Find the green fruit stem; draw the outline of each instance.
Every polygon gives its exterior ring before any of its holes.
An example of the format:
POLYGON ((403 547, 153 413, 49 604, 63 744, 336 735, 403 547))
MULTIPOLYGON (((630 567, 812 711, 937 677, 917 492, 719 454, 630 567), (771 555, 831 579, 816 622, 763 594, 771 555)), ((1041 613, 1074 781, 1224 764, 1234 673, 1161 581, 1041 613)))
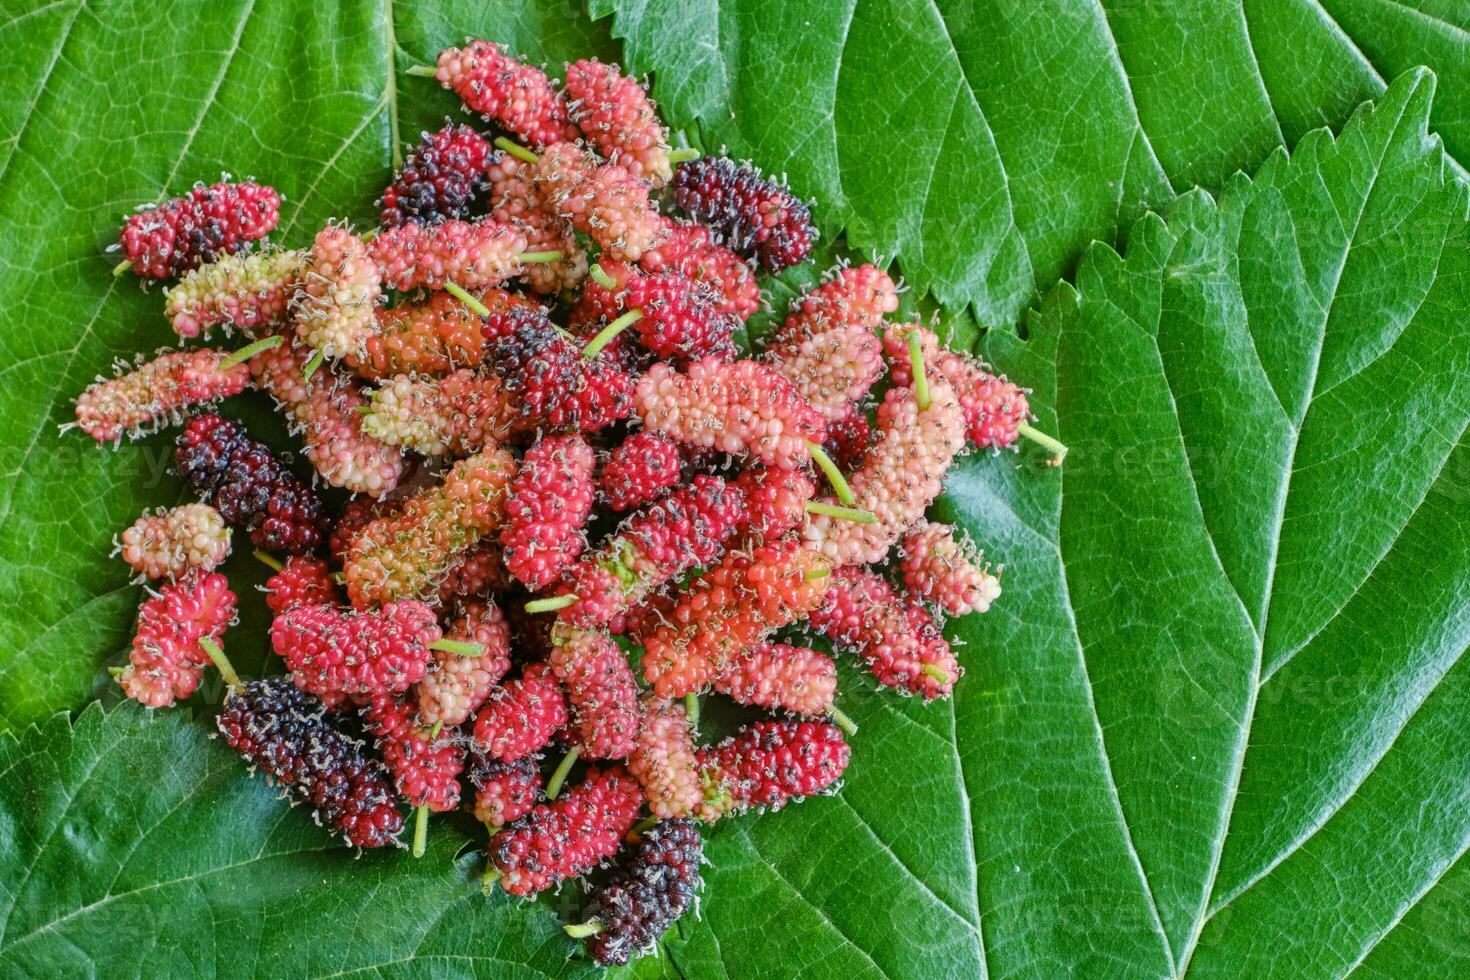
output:
POLYGON ((834 705, 827 708, 827 714, 842 731, 849 736, 855 736, 858 731, 858 726, 849 716, 834 705))
POLYGON ((807 512, 850 521, 862 524, 872 524, 877 522, 877 517, 873 512, 863 509, 843 507, 817 502, 806 502, 805 507, 807 512))
POLYGON ((606 273, 597 263, 593 263, 589 268, 588 273, 591 278, 604 288, 609 289, 613 289, 618 285, 617 280, 606 273))
POLYGON ((821 469, 834 489, 839 500, 845 505, 853 505, 856 501, 855 496, 849 485, 836 465, 819 445, 808 440, 806 444, 812 458, 821 469))
POLYGON ((680 163, 696 159, 702 155, 702 151, 697 148, 691 147, 685 147, 672 150, 669 152, 668 157, 670 164, 676 165, 680 163))
POLYGON ((564 925, 564 931, 569 937, 575 939, 587 938, 602 932, 604 927, 600 921, 595 918, 584 923, 576 923, 564 925))
POLYGON ((571 769, 581 754, 581 746, 576 746, 569 751, 555 770, 547 784, 545 792, 548 800, 554 800, 559 793, 571 769))
POLYGON ((112 268, 112 275, 115 277, 121 277, 133 264, 133 259, 126 259, 112 268))
POLYGON ((687 721, 690 727, 697 729, 699 721, 701 708, 701 703, 698 695, 694 692, 691 692, 685 696, 684 703, 684 708, 687 721))
POLYGON ((632 309, 615 319, 596 334, 583 350, 582 357, 589 359, 595 357, 605 346, 630 326, 642 317, 643 313, 641 309, 632 309))
POLYGON ((284 569, 284 565, 280 561, 270 554, 259 549, 255 549, 252 553, 255 558, 276 572, 280 572, 284 569))
POLYGON ((415 814, 415 825, 412 848, 412 854, 414 858, 422 858, 426 849, 429 807, 425 804, 418 807, 415 814))
POLYGON ((463 657, 478 657, 484 653, 484 645, 446 638, 442 638, 427 645, 429 649, 447 652, 463 657))
POLYGON ((243 686, 240 678, 230 662, 215 640, 210 636, 201 636, 198 641, 199 645, 204 651, 217 668, 229 687, 236 688, 243 686))
POLYGON ((817 581, 821 579, 829 577, 832 573, 832 566, 822 566, 824 567, 810 569, 804 572, 804 579, 807 581, 817 581))
POLYGON ((520 160, 533 164, 539 163, 539 157, 527 148, 501 135, 494 140, 494 145, 520 160))
POLYGON ((436 66, 426 65, 413 65, 403 69, 404 73, 412 76, 421 77, 435 77, 437 70, 436 66))
POLYGON ((445 283, 444 290, 459 300, 479 316, 488 317, 492 311, 462 287, 452 281, 445 283))
POLYGON ((951 674, 933 664, 925 664, 921 666, 921 673, 937 681, 942 684, 949 684, 952 680, 951 674))
POLYGON ((1018 434, 1049 450, 1052 454, 1048 464, 1054 466, 1060 466, 1068 452, 1068 447, 1055 438, 1034 428, 1028 423, 1022 422, 1018 427, 1018 434))
POLYGON ((527 613, 534 614, 559 610, 575 603, 579 598, 574 594, 565 594, 561 595, 528 601, 524 608, 527 613))
POLYGON ((564 253, 560 250, 544 250, 519 253, 515 258, 523 264, 544 264, 557 262, 564 258, 564 253))
POLYGON ((922 341, 920 333, 916 330, 910 332, 907 337, 916 403, 919 410, 924 411, 928 409, 931 403, 929 388, 925 370, 922 348, 922 341))
POLYGON ((279 346, 285 341, 284 334, 275 334, 268 337, 263 338, 235 351, 220 362, 219 367, 223 371, 247 360, 256 355, 279 346))
POLYGON ((311 356, 304 367, 302 375, 304 381, 309 381, 314 374, 322 366, 324 359, 324 355, 321 350, 317 350, 311 356))

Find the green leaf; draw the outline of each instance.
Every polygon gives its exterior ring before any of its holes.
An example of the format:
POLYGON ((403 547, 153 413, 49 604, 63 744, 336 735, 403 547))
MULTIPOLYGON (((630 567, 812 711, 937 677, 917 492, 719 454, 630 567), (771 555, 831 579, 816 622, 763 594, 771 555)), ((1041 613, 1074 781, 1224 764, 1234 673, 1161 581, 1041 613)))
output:
POLYGON ((680 125, 697 122, 702 145, 752 159, 820 202, 819 219, 826 234, 843 231, 854 250, 897 258, 907 279, 954 309, 970 306, 985 325, 1010 324, 1041 289, 1068 272, 1089 241, 1112 241, 1142 213, 1196 184, 1218 188, 1234 171, 1254 169, 1283 140, 1292 145, 1312 129, 1341 125, 1360 102, 1383 92, 1383 80, 1423 62, 1440 71, 1446 93, 1433 120, 1454 154, 1470 159, 1470 80, 1464 55, 1464 15, 1451 0, 1419 3, 1423 12, 1386 0, 1199 0, 1189 3, 963 0, 868 0, 798 4, 740 0, 590 0, 595 16, 614 14, 612 32, 625 40, 628 64, 652 75, 661 106, 680 125))

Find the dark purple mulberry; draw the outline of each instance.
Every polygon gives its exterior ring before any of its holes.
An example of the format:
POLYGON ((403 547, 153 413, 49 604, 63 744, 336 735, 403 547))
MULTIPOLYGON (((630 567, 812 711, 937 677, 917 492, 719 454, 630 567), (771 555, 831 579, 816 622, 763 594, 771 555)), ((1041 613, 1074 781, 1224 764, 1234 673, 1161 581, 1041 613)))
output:
POLYGON ((816 234, 808 205, 775 182, 763 177, 752 164, 738 165, 726 157, 707 156, 677 167, 671 185, 675 204, 723 236, 732 249, 754 255, 766 269, 776 272, 804 261, 810 253, 816 234))
POLYGON ((702 883, 699 868, 702 855, 702 839, 696 825, 686 818, 660 821, 641 837, 628 861, 618 868, 609 882, 594 893, 587 910, 589 924, 567 930, 577 935, 596 927, 597 931, 585 939, 589 952, 600 965, 626 964, 635 952, 649 948, 678 919, 692 907, 702 883))

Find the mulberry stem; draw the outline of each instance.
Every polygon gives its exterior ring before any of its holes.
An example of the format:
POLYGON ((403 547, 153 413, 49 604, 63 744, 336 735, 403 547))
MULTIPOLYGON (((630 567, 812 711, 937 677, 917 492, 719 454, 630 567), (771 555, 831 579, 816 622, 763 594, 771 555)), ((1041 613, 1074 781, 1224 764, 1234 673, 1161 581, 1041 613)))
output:
POLYGON ((478 657, 484 653, 484 645, 445 638, 441 638, 427 645, 429 649, 447 652, 462 657, 478 657))
POLYGON ((877 522, 877 516, 871 511, 854 508, 842 507, 816 502, 808 502, 804 505, 807 512, 850 521, 862 524, 872 524, 877 522))
POLYGON ((548 800, 554 800, 559 793, 571 769, 581 754, 581 746, 576 746, 569 751, 552 775, 546 786, 545 794, 548 800))
POLYGON ((698 148, 690 147, 684 147, 672 150, 667 155, 667 159, 671 165, 680 163, 699 158, 703 154, 698 148))
POLYGON ((592 919, 584 923, 576 923, 564 925, 564 931, 569 937, 575 939, 586 938, 602 932, 604 927, 598 919, 592 919))
POLYGON ((921 412, 927 410, 931 402, 922 349, 922 339, 919 331, 915 330, 910 332, 907 336, 916 405, 921 412))
POLYGON ((309 359, 303 367, 302 377, 305 382, 310 379, 323 363, 324 355, 321 350, 317 350, 309 359))
POLYGON ((219 369, 224 370, 244 362, 255 355, 274 348, 284 342, 284 335, 276 334, 257 341, 237 350, 219 363, 219 369))
POLYGON ((593 263, 589 268, 588 272, 591 278, 604 288, 609 289, 613 289, 618 285, 617 280, 607 274, 597 263, 593 263))
POLYGON ((437 719, 430 731, 429 738, 430 740, 437 739, 443 728, 444 720, 442 717, 437 719))
POLYGON ((941 684, 949 684, 952 680, 951 676, 948 672, 937 666, 931 663, 926 663, 920 668, 922 673, 940 683, 941 684))
POLYGON ((832 570, 830 566, 825 566, 818 568, 813 568, 803 572, 805 581, 815 581, 831 576, 832 570))
POLYGON ((700 710, 701 704, 698 695, 691 691, 684 699, 684 706, 686 719, 688 724, 691 729, 697 728, 700 714, 700 710))
POLYGON ((807 440, 807 447, 812 458, 822 470, 833 487, 839 500, 846 505, 852 505, 856 500, 855 495, 847 483, 837 466, 819 445, 807 440))
POLYGON ((254 557, 276 572, 280 572, 284 569, 284 565, 272 555, 259 549, 252 550, 254 557))
POLYGON ((197 642, 217 668, 229 687, 234 688, 242 687, 242 683, 238 675, 220 647, 210 636, 201 636, 197 642))
POLYGON ((1057 466, 1062 463, 1068 452, 1068 447, 1055 438, 1034 428, 1028 423, 1023 422, 1017 427, 1018 434, 1038 444, 1052 452, 1052 456, 1048 463, 1053 466, 1057 466))
POLYGON ((560 250, 547 250, 518 253, 516 259, 523 264, 546 263, 558 262, 564 258, 564 253, 560 250))
POLYGON ((427 804, 417 807, 415 815, 415 825, 412 848, 412 854, 414 858, 421 858, 425 852, 426 848, 428 820, 429 810, 427 804))
POLYGON ((133 264, 133 260, 129 259, 125 259, 111 270, 114 277, 121 277, 133 264))
POLYGON ((494 139, 494 145, 520 160, 533 164, 539 163, 539 157, 528 149, 503 136, 494 139))
POLYGON ((491 864, 482 877, 481 890, 483 896, 489 898, 493 893, 497 884, 504 875, 496 868, 491 864))
POLYGON ((558 610, 569 606, 579 600, 575 594, 563 594, 563 595, 533 600, 527 603, 524 608, 527 613, 534 614, 558 610))
POLYGON ((436 75, 437 69, 435 66, 427 65, 413 65, 403 69, 404 73, 411 76, 432 78, 436 75))
POLYGON ((589 359, 595 357, 606 345, 631 325, 643 316, 642 310, 635 308, 618 317, 596 334, 583 350, 582 357, 589 359))
POLYGON ((459 300, 472 311, 482 317, 488 317, 491 311, 482 303, 459 285, 451 281, 445 283, 444 290, 459 300))
POLYGON ((630 834, 640 836, 653 828, 659 822, 660 818, 655 815, 651 815, 642 819, 631 828, 630 834))
POLYGON ((858 726, 847 714, 835 706, 830 706, 826 713, 838 727, 845 733, 850 736, 856 735, 858 731, 858 726))

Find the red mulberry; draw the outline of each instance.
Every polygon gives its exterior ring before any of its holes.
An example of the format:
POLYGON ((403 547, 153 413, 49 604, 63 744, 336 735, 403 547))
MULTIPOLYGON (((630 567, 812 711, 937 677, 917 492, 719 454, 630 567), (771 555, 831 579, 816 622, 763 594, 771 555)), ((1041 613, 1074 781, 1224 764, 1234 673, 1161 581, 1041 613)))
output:
POLYGON ((458 727, 478 710, 510 668, 508 628, 501 612, 494 604, 473 601, 465 604, 462 613, 446 627, 446 639, 480 646, 481 653, 468 656, 449 650, 435 650, 428 671, 416 688, 419 717, 426 726, 441 722, 446 727, 458 727))
POLYGON ((903 537, 901 568, 905 586, 916 596, 932 603, 951 616, 958 616, 973 612, 985 612, 1001 593, 1000 580, 982 560, 969 540, 957 540, 952 526, 921 521, 903 537))
POLYGON ((947 642, 930 616, 917 601, 899 595, 883 578, 862 568, 849 567, 835 571, 825 602, 808 617, 811 628, 841 646, 849 647, 865 660, 880 684, 908 693, 916 693, 928 699, 948 696, 962 672, 947 642))
POLYGON ((772 542, 802 525, 806 519, 805 505, 815 494, 818 485, 805 470, 777 466, 759 467, 741 472, 734 484, 746 497, 747 518, 739 527, 740 532, 756 543, 772 542))
POLYGON ((832 789, 845 771, 851 752, 837 726, 824 721, 759 721, 715 746, 699 750, 699 760, 710 786, 703 818, 709 820, 754 808, 780 810, 786 803, 832 789))
POLYGON ((883 342, 894 384, 907 386, 912 383, 908 337, 916 329, 920 334, 924 361, 930 372, 944 379, 956 392, 963 412, 966 438, 976 447, 999 450, 1014 446, 1023 424, 1031 417, 1026 391, 1002 377, 990 374, 982 364, 967 355, 942 347, 932 331, 910 324, 889 326, 884 334, 883 342))
POLYGON ((641 255, 639 261, 641 268, 649 274, 672 272, 703 283, 714 290, 719 309, 745 321, 761 307, 760 287, 749 266, 736 253, 714 241, 708 229, 699 224, 664 218, 665 233, 661 242, 641 255))
MULTIPOLYGON (((663 820, 641 836, 632 854, 619 866, 610 881, 595 891, 585 913, 597 931, 586 938, 587 948, 596 962, 602 965, 625 964, 638 951, 651 949, 667 929, 693 906, 702 885, 699 867, 702 856, 702 840, 697 826, 688 820, 663 820)), ((587 926, 568 928, 569 933, 583 934, 587 926)))
POLYGON ((318 823, 345 837, 349 844, 366 848, 395 843, 403 824, 393 787, 383 766, 366 755, 361 744, 327 723, 321 702, 294 687, 285 676, 251 682, 230 694, 216 723, 226 742, 251 766, 260 768, 294 798, 309 805, 318 823))
POLYGON ((551 583, 585 546, 585 528, 592 506, 594 457, 592 450, 579 435, 546 436, 526 452, 510 490, 501 537, 506 565, 514 577, 534 592, 551 583))
POLYGON ((642 798, 637 782, 620 767, 604 771, 590 769, 585 780, 552 802, 540 804, 524 817, 494 835, 488 848, 494 868, 502 874, 500 883, 509 894, 531 896, 570 878, 582 876, 616 853, 623 838, 636 820, 642 798))
POLYGON ((350 549, 361 531, 375 520, 400 514, 405 502, 400 499, 378 499, 355 497, 346 504, 333 527, 328 544, 332 560, 339 564, 345 564, 350 549))
POLYGON ((625 758, 632 750, 639 726, 638 688, 625 654, 607 633, 571 629, 558 631, 549 663, 561 682, 572 707, 584 757, 601 759, 625 758))
POLYGON ((830 657, 809 648, 776 643, 762 643, 750 649, 742 660, 729 666, 714 678, 714 689, 739 703, 811 716, 824 715, 832 706, 836 688, 836 666, 830 657))
POLYGON ((120 245, 135 274, 152 280, 171 278, 236 251, 271 232, 279 221, 280 197, 273 187, 249 181, 238 183, 222 182, 209 186, 197 182, 189 193, 158 206, 146 206, 127 218, 120 233, 120 245))
POLYGON ((309 460, 326 483, 379 498, 395 488, 403 472, 402 452, 363 432, 362 406, 366 403, 357 388, 326 366, 305 377, 307 350, 287 343, 253 356, 248 363, 258 385, 268 391, 299 432, 309 460))
POLYGON ((362 420, 362 431, 371 438, 427 456, 451 455, 459 457, 483 450, 509 438, 516 428, 521 412, 498 377, 482 375, 466 367, 439 379, 398 375, 368 393, 369 406, 362 420))
POLYGON ((515 471, 515 460, 503 449, 490 449, 455 464, 440 484, 420 492, 406 503, 401 513, 375 520, 358 533, 343 567, 349 595, 356 606, 370 606, 400 598, 432 596, 440 579, 468 550, 499 527, 504 511, 506 492, 515 471))
POLYGON ((200 642, 204 637, 219 645, 224 630, 235 618, 237 604, 225 578, 218 573, 194 574, 167 584, 141 604, 128 664, 117 677, 125 694, 148 707, 165 707, 194 693, 210 660, 200 642))
POLYGON ((498 123, 521 139, 536 147, 564 139, 575 139, 576 131, 569 121, 566 104, 544 72, 510 57, 493 42, 472 39, 464 48, 448 48, 438 55, 436 78, 444 88, 453 90, 470 110, 498 123))
POLYGON ((497 541, 483 541, 451 567, 439 584, 438 594, 440 602, 446 604, 455 599, 476 597, 491 592, 504 592, 514 584, 504 564, 504 553, 497 541))
POLYGON ((765 357, 772 368, 788 380, 802 397, 830 422, 845 418, 869 391, 883 372, 882 343, 866 326, 844 325, 797 341, 779 342, 767 350, 765 357))
POLYGON ((227 256, 197 268, 165 292, 165 311, 176 333, 186 339, 208 334, 212 327, 238 328, 248 334, 283 323, 292 297, 300 287, 307 262, 303 252, 266 249, 252 253, 227 256))
POLYGON ((361 354, 368 339, 376 333, 377 303, 381 297, 382 285, 379 271, 362 239, 343 228, 329 225, 317 234, 309 254, 303 289, 296 299, 294 307, 297 337, 325 357, 338 358, 361 354))
MULTIPOLYGON (((402 303, 379 312, 377 332, 367 340, 362 354, 347 357, 347 363, 359 376, 369 380, 380 380, 402 374, 441 377, 458 368, 478 366, 485 355, 481 317, 449 293, 435 292, 423 303, 402 303)), ((534 305, 531 300, 493 287, 482 292, 477 299, 493 312, 516 305, 534 305)))
POLYGON ((738 165, 727 158, 707 156, 678 167, 671 184, 676 205, 726 238, 734 250, 752 253, 768 271, 777 272, 806 260, 816 236, 808 205, 771 180, 763 178, 752 164, 738 165))
POLYGON ((592 432, 628 416, 631 411, 633 380, 605 357, 584 358, 580 347, 564 337, 542 312, 514 310, 490 317, 485 328, 488 337, 495 337, 493 345, 497 367, 508 391, 520 398, 523 417, 530 423, 540 423, 553 428, 592 432))
POLYGON ((658 697, 678 698, 704 687, 774 631, 801 619, 822 602, 829 580, 824 559, 790 540, 756 549, 752 553, 734 552, 690 584, 666 622, 658 625, 644 640, 643 672, 658 697))
POLYGON ((504 762, 510 762, 541 751, 568 721, 569 715, 565 697, 549 665, 539 663, 526 666, 519 678, 506 683, 492 694, 480 710, 475 722, 473 736, 476 746, 491 758, 504 762))
POLYGON ((278 460, 265 445, 248 437, 239 424, 212 413, 191 418, 175 442, 175 466, 180 475, 198 492, 208 497, 227 523, 247 529, 255 546, 268 551, 283 550, 293 554, 307 554, 318 546, 327 530, 320 499, 278 460))
POLYGON ((179 418, 184 409, 212 402, 240 393, 249 385, 249 370, 243 363, 221 368, 221 363, 228 355, 209 349, 163 353, 135 369, 108 380, 99 379, 78 398, 76 404, 77 426, 98 442, 118 441, 125 435, 135 438, 153 431, 166 420, 179 418))
POLYGON ((668 131, 660 121, 655 107, 643 87, 635 80, 621 75, 617 68, 588 58, 568 65, 566 76, 566 93, 570 100, 571 117, 592 146, 604 157, 659 187, 673 174, 669 159, 668 131))
POLYGON ((683 375, 664 362, 656 364, 639 380, 634 396, 635 408, 645 427, 687 445, 749 455, 768 465, 801 466, 809 459, 809 443, 819 443, 826 437, 823 417, 797 393, 790 383, 767 366, 750 360, 727 362, 710 357, 691 364, 683 375))
POLYGON ((414 711, 408 703, 388 695, 379 695, 372 699, 366 711, 366 729, 375 739, 380 754, 393 776, 398 793, 414 807, 426 807, 433 812, 444 812, 458 807, 460 792, 458 777, 464 767, 464 750, 446 731, 434 737, 416 725, 414 711))
POLYGON ((528 250, 532 252, 560 252, 561 257, 552 261, 528 264, 524 274, 527 285, 536 292, 548 294, 579 287, 588 271, 588 260, 585 252, 578 243, 570 225, 557 216, 554 208, 544 206, 538 189, 528 178, 517 175, 498 180, 492 188, 490 217, 494 220, 514 227, 525 236, 528 250))
POLYGON ((424 133, 420 143, 409 155, 402 169, 384 193, 380 202, 383 207, 379 222, 385 227, 393 227, 409 222, 431 224, 464 217, 475 197, 487 185, 486 172, 495 152, 489 141, 467 125, 448 125, 434 133, 424 133))
POLYGON ((329 565, 320 558, 296 555, 289 558, 281 569, 268 579, 265 586, 265 599, 268 607, 276 616, 298 606, 309 605, 334 604, 339 600, 337 590, 329 565))
POLYGON ((701 808, 703 797, 693 738, 683 706, 646 697, 641 725, 635 745, 626 766, 639 781, 652 813, 663 819, 693 815, 701 808))
POLYGON ((298 686, 333 706, 349 698, 360 703, 380 694, 401 694, 424 677, 430 657, 429 645, 443 637, 431 607, 413 600, 402 600, 370 612, 344 610, 331 605, 296 606, 275 617, 271 627, 272 647, 290 670, 298 686))
POLYGON ((528 813, 543 799, 543 781, 534 759, 529 757, 506 763, 486 758, 476 753, 470 768, 470 780, 475 789, 474 816, 493 830, 515 821, 528 813))
POLYGON ((656 356, 685 362, 707 356, 733 357, 736 350, 732 337, 737 323, 734 317, 719 310, 715 295, 707 286, 676 273, 662 273, 655 275, 635 275, 628 280, 623 301, 630 311, 636 310, 640 314, 632 323, 642 345, 656 356))
POLYGON ((849 471, 858 467, 873 441, 873 429, 866 412, 861 405, 853 405, 842 417, 829 422, 827 429, 828 437, 824 449, 840 469, 849 471))
POLYGON ((623 167, 616 164, 599 165, 582 147, 567 143, 556 143, 543 151, 533 173, 543 202, 582 233, 591 237, 610 258, 637 261, 642 254, 662 241, 665 231, 646 184, 623 167))
POLYGON ((883 326, 885 315, 895 311, 899 304, 897 287, 886 272, 870 264, 839 269, 836 274, 794 301, 779 334, 779 339, 784 342, 795 342, 844 326, 859 326, 874 332, 883 326))
POLYGON ((677 445, 665 437, 655 433, 641 432, 626 439, 613 450, 598 476, 598 487, 610 507, 621 512, 654 501, 667 489, 679 483, 682 465, 677 445))
POLYGON ((443 289, 449 281, 470 291, 493 287, 522 271, 528 241, 517 229, 492 221, 482 220, 473 223, 451 219, 433 227, 408 224, 385 230, 369 244, 369 251, 379 270, 385 286, 403 292, 418 288, 443 289))
POLYGON ((185 504, 156 514, 145 513, 121 535, 119 546, 122 557, 134 570, 150 579, 168 578, 176 579, 195 569, 205 572, 212 571, 227 558, 230 552, 230 532, 219 512, 208 504, 185 504))

